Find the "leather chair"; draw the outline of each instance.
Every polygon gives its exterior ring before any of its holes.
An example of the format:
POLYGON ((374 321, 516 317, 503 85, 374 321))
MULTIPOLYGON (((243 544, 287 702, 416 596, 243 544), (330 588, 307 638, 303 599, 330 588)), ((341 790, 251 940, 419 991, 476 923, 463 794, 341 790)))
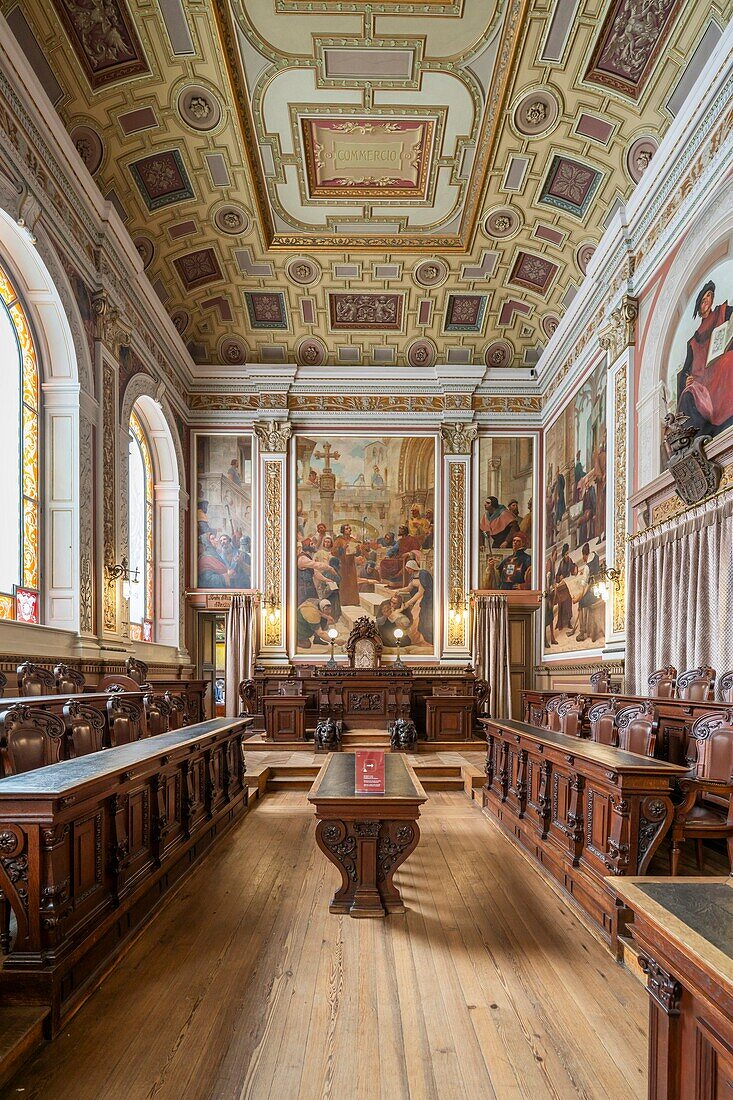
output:
POLYGON ((568 736, 579 738, 582 736, 582 722, 584 710, 586 703, 585 699, 580 696, 575 698, 565 698, 557 707, 557 716, 559 723, 560 732, 568 736))
POLYGON ((716 673, 711 667, 700 667, 681 673, 677 679, 678 698, 686 701, 705 702, 714 700, 714 692, 716 673))
POLYGON ((557 711, 560 703, 566 700, 568 696, 564 694, 551 697, 547 702, 545 708, 545 718, 544 727, 549 730, 555 731, 559 731, 560 727, 559 719, 557 715, 557 711))
POLYGON ((120 698, 119 694, 112 694, 107 703, 107 714, 110 745, 116 747, 134 742, 147 736, 142 708, 137 703, 127 699, 120 698))
POLYGON ((80 671, 70 668, 67 664, 59 663, 54 668, 53 672, 57 694, 68 695, 73 695, 83 692, 85 684, 85 677, 80 671))
POLYGON ((596 703, 588 709, 588 719, 590 730, 590 739, 597 743, 615 747, 618 743, 618 735, 616 727, 616 717, 618 710, 618 699, 596 703))
POLYGON ((147 693, 143 700, 149 737, 169 732, 170 707, 162 695, 147 693))
POLYGON ((188 725, 188 718, 185 701, 179 696, 169 691, 165 691, 163 697, 169 708, 169 730, 174 731, 182 728, 188 725))
POLYGON ((726 839, 729 861, 733 870, 733 709, 700 716, 693 725, 691 733, 696 747, 696 759, 693 775, 678 782, 684 796, 683 801, 676 807, 672 828, 671 874, 677 876, 682 845, 688 838, 696 841, 698 867, 702 872, 704 860, 703 841, 707 839, 726 839))
POLYGON ((17 667, 18 694, 22 697, 28 697, 49 695, 55 693, 56 683, 53 673, 49 670, 30 661, 26 661, 17 667))
POLYGON ((656 671, 649 676, 648 681, 649 694, 653 697, 658 698, 674 698, 677 675, 677 669, 670 665, 656 671))
POLYGON ((65 725, 59 716, 45 710, 22 704, 17 704, 0 715, 3 747, 3 771, 6 776, 20 774, 59 762, 62 755, 65 725))
POLYGON ((718 683, 719 692, 721 700, 726 703, 733 703, 733 671, 729 671, 720 677, 718 683))
POLYGON ((659 724, 658 713, 650 699, 645 702, 625 707, 617 712, 615 721, 617 733, 617 747, 622 750, 650 757, 654 755, 659 724))
POLYGON ((75 759, 102 750, 104 746, 105 721, 103 713, 91 706, 82 703, 77 700, 70 700, 63 708, 63 719, 66 727, 67 745, 67 756, 75 759))
POLYGON ((611 693, 612 689, 610 672, 605 667, 594 671, 590 676, 590 685, 592 693, 611 693))
POLYGON ((4 695, 7 684, 7 677, 2 673, 0 673, 0 697, 1 699, 4 695))
POLYGON ((246 679, 239 682, 238 692, 240 701, 240 717, 255 713, 256 703, 256 682, 252 679, 246 679))
POLYGON ((147 664, 132 656, 127 658, 126 665, 127 676, 141 687, 147 687, 148 668, 147 664))

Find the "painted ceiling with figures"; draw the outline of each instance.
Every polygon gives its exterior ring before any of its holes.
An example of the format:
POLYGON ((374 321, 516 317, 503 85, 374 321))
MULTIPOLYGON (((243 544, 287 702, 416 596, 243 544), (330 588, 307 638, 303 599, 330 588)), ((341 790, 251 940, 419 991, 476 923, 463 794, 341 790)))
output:
POLYGON ((733 0, 390 0, 377 4, 328 0, 0 0, 0 5, 97 184, 122 215, 152 283, 196 362, 204 364, 297 363, 373 364, 376 372, 394 365, 484 364, 489 372, 533 365, 571 300, 613 212, 638 181, 733 11, 733 0))

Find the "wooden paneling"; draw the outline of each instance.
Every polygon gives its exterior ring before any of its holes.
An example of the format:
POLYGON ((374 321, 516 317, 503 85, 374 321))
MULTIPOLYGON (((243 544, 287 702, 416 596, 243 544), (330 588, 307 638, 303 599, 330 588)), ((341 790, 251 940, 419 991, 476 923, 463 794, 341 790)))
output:
POLYGON ((17 918, 17 935, 0 974, 0 993, 4 1002, 37 1003, 51 1007, 50 1028, 55 1034, 63 1018, 94 988, 95 981, 172 885, 180 879, 223 827, 233 821, 247 803, 241 745, 251 719, 218 719, 0 781, 0 885, 17 918))

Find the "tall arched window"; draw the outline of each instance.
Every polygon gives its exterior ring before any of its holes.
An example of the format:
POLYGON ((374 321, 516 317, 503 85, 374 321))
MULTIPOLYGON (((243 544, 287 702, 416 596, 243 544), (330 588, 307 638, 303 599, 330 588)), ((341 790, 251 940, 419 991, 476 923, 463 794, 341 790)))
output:
POLYGON ((154 590, 154 519, 153 468, 149 444, 143 426, 134 410, 130 415, 128 532, 129 550, 129 566, 131 578, 129 597, 129 627, 131 640, 153 642, 154 590))
POLYGON ((0 540, 0 618, 32 623, 39 623, 39 376, 35 347, 25 311, 6 272, 0 267, 0 458, 0 500, 2 504, 3 531, 0 540))

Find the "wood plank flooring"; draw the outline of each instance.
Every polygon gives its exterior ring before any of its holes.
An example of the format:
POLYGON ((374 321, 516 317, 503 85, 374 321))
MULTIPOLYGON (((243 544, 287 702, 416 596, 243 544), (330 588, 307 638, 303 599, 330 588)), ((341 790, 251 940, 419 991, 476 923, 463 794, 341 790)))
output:
POLYGON ((383 920, 359 921, 327 912, 338 874, 315 847, 313 811, 301 791, 268 794, 213 851, 54 1043, 41 1050, 1 1095, 60 1100, 199 1100, 323 1100, 463 1100, 467 1098, 610 1098, 621 1100, 646 1096, 646 993, 640 984, 611 958, 473 802, 460 793, 432 793, 421 818, 422 840, 397 876, 409 912, 383 920))

